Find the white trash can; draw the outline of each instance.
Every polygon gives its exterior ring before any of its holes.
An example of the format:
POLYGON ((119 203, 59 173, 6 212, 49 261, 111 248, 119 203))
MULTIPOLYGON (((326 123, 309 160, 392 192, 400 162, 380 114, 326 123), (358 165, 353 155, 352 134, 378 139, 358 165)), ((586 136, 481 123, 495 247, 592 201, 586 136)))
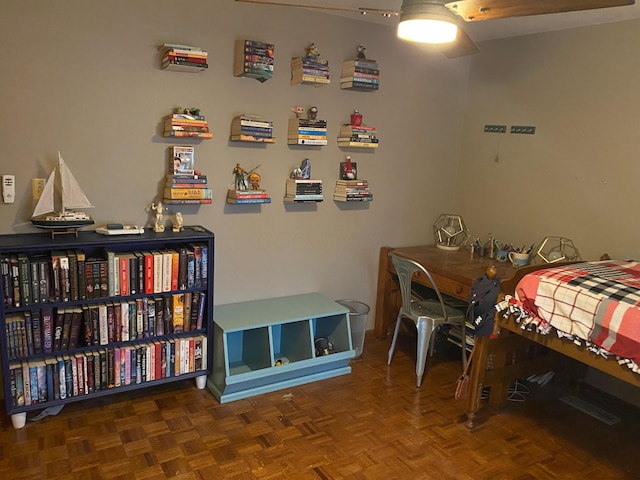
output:
POLYGON ((353 300, 336 300, 337 303, 349 309, 350 326, 352 343, 356 353, 355 358, 362 356, 364 346, 365 334, 368 322, 368 315, 370 308, 367 304, 353 300))

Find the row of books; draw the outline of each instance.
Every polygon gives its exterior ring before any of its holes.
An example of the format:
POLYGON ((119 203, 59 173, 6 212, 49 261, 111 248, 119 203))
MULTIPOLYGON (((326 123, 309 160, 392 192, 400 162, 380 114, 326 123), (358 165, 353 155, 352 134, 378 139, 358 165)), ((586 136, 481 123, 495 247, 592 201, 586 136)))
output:
POLYGON ((242 190, 228 189, 226 203, 237 204, 267 204, 271 203, 271 199, 266 191, 262 190, 255 190, 251 189, 247 190, 242 190))
POLYGON ((271 143, 275 142, 273 135, 273 128, 274 122, 259 116, 253 115, 243 114, 233 117, 231 125, 231 134, 230 139, 233 141, 249 141, 271 143))
POLYGON ((369 184, 367 180, 337 180, 334 193, 334 200, 346 202, 353 201, 373 201, 373 195, 369 188, 369 184))
POLYGON ((343 62, 342 69, 341 80, 340 78, 341 89, 350 89, 364 91, 375 91, 379 89, 380 80, 378 63, 374 60, 366 59, 356 59, 343 62))
POLYGON ((171 44, 164 43, 159 47, 162 55, 162 68, 167 70, 180 71, 200 71, 205 70, 208 66, 207 59, 208 53, 199 47, 189 45, 171 44))
POLYGON ((169 378, 207 369, 207 338, 204 334, 191 336, 168 338, 128 346, 100 349, 72 354, 64 354, 40 360, 9 363, 11 399, 14 407, 27 406, 100 392, 104 390, 169 378))
POLYGON ((202 329, 206 324, 206 292, 185 292, 183 293, 141 298, 129 301, 104 303, 71 308, 43 308, 11 314, 6 317, 5 325, 9 360, 29 356, 72 351, 80 347, 102 346, 114 343, 160 336, 202 329))
POLYGON ((378 128, 364 125, 356 126, 348 124, 341 125, 341 127, 338 139, 338 146, 343 147, 356 147, 377 148, 378 146, 379 140, 377 136, 377 129, 378 128))
POLYGON ((213 134, 209 130, 207 119, 202 115, 192 115, 175 113, 167 116, 164 120, 164 137, 187 138, 195 138, 208 139, 213 138, 213 134))
POLYGON ((330 84, 330 78, 329 65, 327 60, 305 56, 306 57, 294 57, 291 61, 291 85, 304 84, 320 85, 322 84, 330 84))
POLYGON ((46 254, 26 255, 28 254, 3 255, 0 259, 0 268, 5 308, 15 308, 53 302, 64 302, 95 298, 159 293, 207 287, 209 254, 207 244, 184 244, 178 249, 148 251, 118 252, 105 248, 101 257, 87 257, 82 249, 56 251, 46 254))
POLYGON ((327 122, 324 120, 320 120, 310 121, 306 119, 302 119, 290 118, 288 125, 288 144, 309 145, 327 145, 327 122))
POLYGON ((285 202, 322 201, 323 199, 322 180, 318 179, 308 179, 288 178, 286 184, 285 202))
POLYGON ((273 77, 274 63, 274 55, 275 45, 269 43, 251 40, 237 40, 235 50, 234 75, 238 76, 258 79, 259 81, 263 82, 273 77))
POLYGON ((167 203, 181 202, 186 200, 191 201, 200 201, 203 203, 212 203, 212 190, 208 187, 206 175, 202 175, 195 168, 195 150, 194 146, 180 145, 169 146, 169 174, 167 177, 164 190, 163 201, 167 203))

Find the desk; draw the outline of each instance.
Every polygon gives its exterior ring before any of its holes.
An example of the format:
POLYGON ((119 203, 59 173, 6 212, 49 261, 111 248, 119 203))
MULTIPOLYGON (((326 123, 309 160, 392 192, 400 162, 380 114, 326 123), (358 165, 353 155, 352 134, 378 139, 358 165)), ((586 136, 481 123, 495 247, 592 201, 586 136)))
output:
MULTIPOLYGON (((438 248, 434 245, 398 248, 382 247, 380 251, 374 333, 377 338, 384 338, 390 333, 389 328, 393 326, 401 304, 401 298, 395 270, 388 257, 388 253, 393 250, 398 255, 416 261, 429 271, 441 292, 466 302, 468 299, 473 281, 485 273, 488 267, 492 265, 497 268, 497 277, 503 280, 510 279, 514 276, 517 270, 509 263, 501 263, 494 260, 476 255, 472 259, 469 250, 447 251, 438 248)), ((420 274, 416 278, 417 282, 430 288, 430 284, 424 275, 420 274)))
MULTIPOLYGON (((470 252, 466 250, 450 251, 439 249, 433 245, 400 248, 382 247, 380 253, 374 335, 379 338, 385 338, 396 319, 401 303, 401 296, 395 270, 388 257, 389 251, 418 262, 429 271, 441 292, 467 302, 473 281, 485 273, 488 267, 492 265, 496 267, 497 277, 501 279, 501 286, 512 292, 518 279, 527 271, 543 267, 525 267, 516 269, 509 263, 501 263, 491 259, 477 256, 471 257, 470 252)), ((483 387, 490 386, 489 406, 497 408, 503 407, 506 402, 507 392, 512 379, 521 378, 524 373, 545 367, 553 358, 543 356, 533 365, 510 365, 511 359, 508 353, 532 345, 528 340, 504 330, 499 337, 489 341, 491 337, 476 337, 474 359, 471 366, 469 392, 467 400, 467 415, 466 428, 473 429, 476 425, 476 415, 480 407, 480 401, 483 387), (484 371, 489 353, 494 355, 494 366, 492 370, 484 371)), ((432 287, 427 278, 420 274, 413 280, 425 286, 432 287)))

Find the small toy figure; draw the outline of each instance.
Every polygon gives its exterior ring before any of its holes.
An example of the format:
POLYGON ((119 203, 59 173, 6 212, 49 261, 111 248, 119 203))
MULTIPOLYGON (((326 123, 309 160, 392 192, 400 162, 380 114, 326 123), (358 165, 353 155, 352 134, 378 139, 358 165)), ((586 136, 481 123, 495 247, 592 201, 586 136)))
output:
POLYGON ((357 58, 360 59, 364 59, 366 58, 365 54, 366 50, 366 48, 364 45, 360 44, 357 48, 357 58))
POLYGON ((294 114, 295 114, 297 119, 300 119, 302 114, 304 113, 304 107, 300 106, 295 106, 291 109, 294 114))
POLYGON ((247 190, 247 186, 245 178, 245 170, 241 167, 239 163, 237 163, 233 170, 235 177, 235 190, 242 191, 247 190))
POLYGON ((311 106, 308 110, 308 119, 315 122, 317 120, 318 108, 315 106, 311 106))
POLYGON ((313 42, 309 44, 309 45, 306 49, 306 56, 313 59, 318 59, 316 58, 320 55, 317 48, 313 42))
POLYGON ((311 164, 309 159, 306 159, 301 162, 300 166, 293 169, 291 174, 291 178, 298 179, 311 179, 311 164))
POLYGON ((362 124, 362 116, 356 108, 350 118, 352 127, 353 126, 361 126, 362 124))
POLYGON ((260 190, 260 186, 261 176, 260 174, 256 172, 252 172, 247 177, 249 181, 251 191, 252 190, 260 190))
POLYGON ((179 232, 184 230, 183 221, 183 217, 181 212, 176 212, 175 215, 173 225, 173 232, 179 232))
POLYGON ((155 202, 151 204, 151 209, 156 212, 155 215, 154 231, 157 233, 165 232, 165 228, 163 220, 163 216, 164 208, 161 202, 155 203, 155 202))
POLYGON ((351 158, 350 156, 347 156, 347 158, 345 170, 345 178, 351 180, 356 179, 356 172, 352 165, 351 158))

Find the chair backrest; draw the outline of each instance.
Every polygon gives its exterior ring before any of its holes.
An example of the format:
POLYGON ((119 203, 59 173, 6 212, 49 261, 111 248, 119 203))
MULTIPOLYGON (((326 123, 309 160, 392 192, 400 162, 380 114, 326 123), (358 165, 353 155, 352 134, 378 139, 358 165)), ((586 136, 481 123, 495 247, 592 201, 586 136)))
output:
POLYGON ((402 308, 405 314, 419 315, 412 310, 412 281, 414 273, 420 272, 426 276, 433 289, 436 294, 442 310, 442 314, 443 318, 447 319, 447 312, 443 298, 437 286, 429 272, 421 265, 414 261, 397 255, 391 251, 388 255, 392 262, 397 272, 402 298, 402 308))

